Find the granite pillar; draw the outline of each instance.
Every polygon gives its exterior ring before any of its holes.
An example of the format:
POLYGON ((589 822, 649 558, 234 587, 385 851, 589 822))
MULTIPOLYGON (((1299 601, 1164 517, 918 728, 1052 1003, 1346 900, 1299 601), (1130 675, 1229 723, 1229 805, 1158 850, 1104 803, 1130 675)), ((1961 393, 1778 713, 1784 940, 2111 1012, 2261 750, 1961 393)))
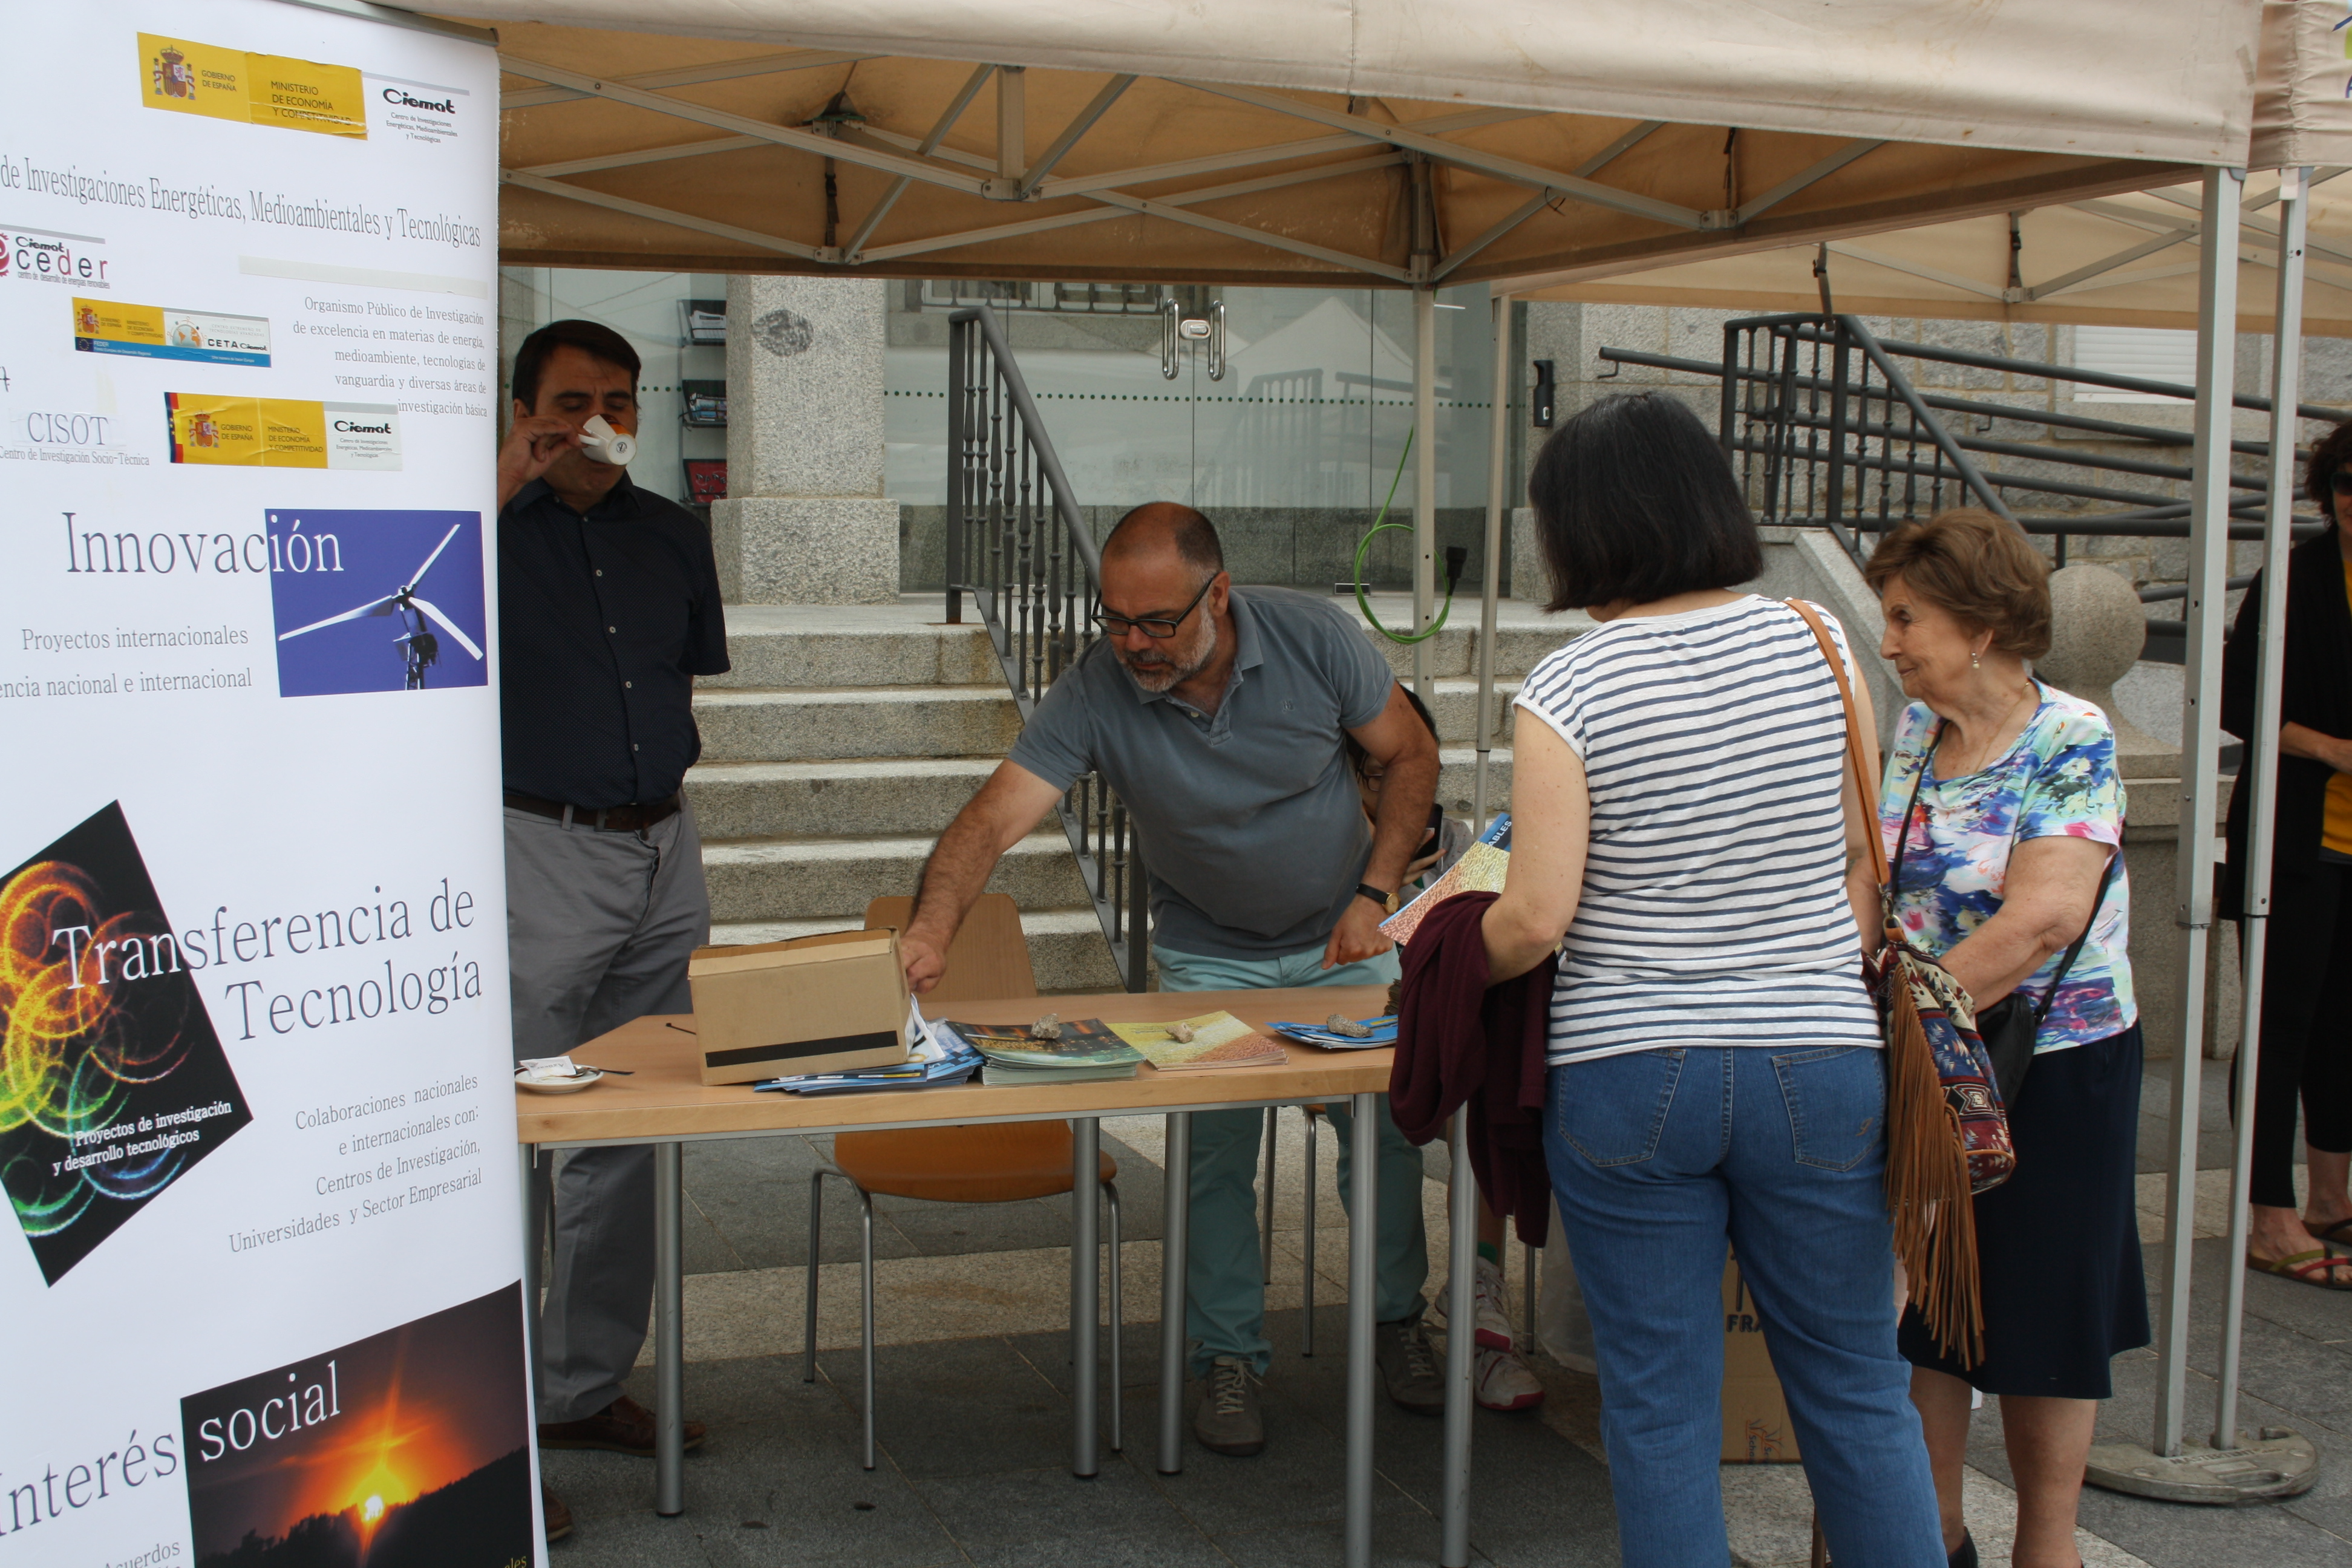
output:
POLYGON ((712 527, 723 592, 728 602, 761 604, 877 604, 896 601, 899 580, 898 502, 885 499, 883 389, 887 285, 881 280, 736 276, 728 279, 729 496, 712 507, 712 527))

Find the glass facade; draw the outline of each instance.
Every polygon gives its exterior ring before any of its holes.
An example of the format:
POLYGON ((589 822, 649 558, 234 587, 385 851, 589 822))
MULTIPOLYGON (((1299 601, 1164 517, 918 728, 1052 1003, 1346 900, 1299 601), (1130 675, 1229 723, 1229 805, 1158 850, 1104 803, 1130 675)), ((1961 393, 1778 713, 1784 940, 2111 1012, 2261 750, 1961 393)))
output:
MULTIPOLYGON (((1403 290, 997 282, 891 282, 885 384, 887 495, 902 504, 902 582, 908 590, 943 586, 949 313, 984 301, 997 310, 1074 489, 1099 536, 1128 509, 1153 499, 1185 501, 1216 520, 1237 578, 1328 589, 1351 575, 1357 545, 1385 501, 1391 521, 1411 522, 1418 479, 1407 446, 1412 428, 1412 298, 1403 290), (1160 310, 1168 296, 1196 315, 1221 300, 1226 321, 1226 372, 1213 381, 1204 342, 1183 343, 1173 380, 1163 375, 1160 310)), ((532 326, 573 314, 602 321, 628 336, 645 359, 639 484, 687 500, 686 459, 724 458, 725 430, 685 422, 724 373, 724 348, 690 343, 685 301, 723 298, 724 278, 705 275, 507 268, 501 306, 504 359, 532 326)), ((1436 495, 1442 542, 1470 547, 1465 582, 1475 592, 1486 500, 1493 348, 1486 289, 1478 285, 1439 291, 1436 314, 1436 495)), ((1409 536, 1383 533, 1365 554, 1368 582, 1400 586, 1410 579, 1409 536)))

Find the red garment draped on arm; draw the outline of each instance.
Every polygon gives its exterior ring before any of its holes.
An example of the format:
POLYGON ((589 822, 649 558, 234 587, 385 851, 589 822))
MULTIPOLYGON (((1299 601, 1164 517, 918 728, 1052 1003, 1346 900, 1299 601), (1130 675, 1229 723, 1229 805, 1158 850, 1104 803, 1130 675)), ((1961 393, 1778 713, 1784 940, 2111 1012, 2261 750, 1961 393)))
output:
POLYGON ((1403 951, 1400 1027, 1390 1087, 1391 1114, 1399 1129, 1417 1146, 1444 1135, 1446 1119, 1459 1107, 1468 1106, 1467 1141, 1472 1169, 1489 1206, 1515 1221, 1522 1241, 1540 1247, 1547 1237, 1550 1187, 1542 1142, 1547 1033, 1556 961, 1549 956, 1525 976, 1490 987, 1481 921, 1495 894, 1468 891, 1445 900, 1428 913, 1403 951))

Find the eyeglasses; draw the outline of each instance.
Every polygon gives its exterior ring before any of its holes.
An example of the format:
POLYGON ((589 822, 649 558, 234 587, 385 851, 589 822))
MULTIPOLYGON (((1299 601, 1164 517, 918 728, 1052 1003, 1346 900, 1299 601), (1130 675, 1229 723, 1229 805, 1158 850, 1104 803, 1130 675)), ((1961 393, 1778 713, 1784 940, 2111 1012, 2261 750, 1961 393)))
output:
POLYGON ((2334 494, 2340 497, 2352 495, 2352 468, 2338 468, 2330 475, 2329 481, 2334 494))
POLYGON ((1175 636, 1183 621, 1188 618, 1217 580, 1217 574, 1213 574, 1185 609, 1171 618, 1132 618, 1108 614, 1097 608, 1092 617, 1102 633, 1110 637, 1124 637, 1131 628, 1140 628, 1148 637, 1165 640, 1175 636))

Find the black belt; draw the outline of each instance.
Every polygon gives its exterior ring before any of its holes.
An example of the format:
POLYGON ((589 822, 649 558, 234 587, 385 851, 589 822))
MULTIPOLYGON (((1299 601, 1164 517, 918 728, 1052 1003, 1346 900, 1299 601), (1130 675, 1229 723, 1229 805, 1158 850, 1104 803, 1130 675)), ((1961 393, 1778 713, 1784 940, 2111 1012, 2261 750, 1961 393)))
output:
POLYGON ((654 803, 634 803, 604 808, 579 807, 509 789, 503 794, 505 805, 558 820, 567 826, 581 825, 608 831, 640 832, 678 813, 681 808, 678 794, 654 803))

